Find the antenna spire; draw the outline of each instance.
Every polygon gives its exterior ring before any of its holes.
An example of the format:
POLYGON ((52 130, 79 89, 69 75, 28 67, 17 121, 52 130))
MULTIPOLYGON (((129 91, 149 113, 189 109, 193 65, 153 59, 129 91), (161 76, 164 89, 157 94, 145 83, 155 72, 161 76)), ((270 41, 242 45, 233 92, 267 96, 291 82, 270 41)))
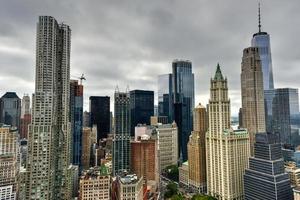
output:
POLYGON ((259 31, 260 33, 261 31, 261 16, 260 5, 260 1, 258 4, 258 19, 259 25, 258 23, 259 31))

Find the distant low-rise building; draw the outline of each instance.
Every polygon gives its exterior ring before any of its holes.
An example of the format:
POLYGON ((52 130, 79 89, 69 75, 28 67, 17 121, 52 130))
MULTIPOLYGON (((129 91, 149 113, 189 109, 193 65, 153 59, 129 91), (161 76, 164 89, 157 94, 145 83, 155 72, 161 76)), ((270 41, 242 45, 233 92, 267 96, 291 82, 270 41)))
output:
POLYGON ((142 200, 143 198, 143 179, 142 177, 138 178, 135 174, 131 174, 129 175, 121 175, 117 177, 117 187, 118 195, 117 199, 120 200, 142 200))
POLYGON ((179 184, 184 187, 188 187, 189 185, 189 168, 188 164, 189 166, 188 162, 184 162, 182 165, 182 166, 179 167, 179 184))

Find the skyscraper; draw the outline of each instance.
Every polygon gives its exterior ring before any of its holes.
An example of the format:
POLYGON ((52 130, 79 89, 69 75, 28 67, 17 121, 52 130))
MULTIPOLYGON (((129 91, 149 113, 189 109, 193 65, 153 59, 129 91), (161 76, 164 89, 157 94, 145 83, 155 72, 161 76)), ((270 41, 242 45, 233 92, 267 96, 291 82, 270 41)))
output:
POLYGON ((90 127, 92 127, 95 123, 97 126, 97 143, 100 139, 104 138, 107 138, 107 136, 110 132, 110 97, 106 96, 91 96, 90 99, 90 127))
POLYGON ((206 193, 206 159, 205 140, 205 136, 208 126, 208 118, 205 107, 200 104, 193 110, 193 129, 192 133, 189 138, 188 146, 189 178, 189 184, 192 188, 201 193, 206 193))
POLYGON ((264 94, 263 87, 263 75, 261 67, 261 61, 259 55, 259 49, 256 47, 250 47, 243 50, 243 55, 241 67, 241 85, 242 107, 242 117, 243 123, 242 121, 243 128, 247 128, 250 136, 250 140, 251 154, 254 155, 254 150, 255 134, 261 132, 265 132, 266 128, 265 121, 264 94))
POLYGON ((130 91, 130 99, 131 119, 131 136, 134 136, 134 128, 139 124, 145 124, 150 125, 150 119, 154 114, 154 93, 153 91, 139 90, 132 90, 134 91, 130 91))
POLYGON ((82 143, 82 138, 83 118, 83 85, 79 84, 77 80, 71 80, 70 83, 70 118, 71 122, 72 146, 72 164, 77 165, 78 165, 81 170, 81 163, 82 143))
POLYGON ((26 138, 27 140, 28 130, 28 126, 31 122, 31 118, 30 101, 30 97, 28 95, 24 95, 22 99, 21 110, 20 128, 19 130, 20 136, 21 139, 26 138))
POLYGON ((125 170, 129 171, 130 169, 130 130, 131 126, 130 111, 130 94, 127 92, 122 92, 116 91, 115 94, 114 98, 115 126, 115 130, 113 138, 113 175, 115 175, 125 170))
POLYGON ((15 92, 6 92, 0 99, 0 123, 2 123, 16 127, 19 129, 20 127, 21 107, 21 101, 20 99, 15 92))
POLYGON ((168 123, 171 123, 173 120, 173 108, 172 87, 172 74, 164 74, 158 76, 158 116, 167 116, 168 118, 168 123))
POLYGON ((67 179, 66 175, 71 159, 71 126, 69 113, 70 93, 70 61, 71 31, 69 26, 65 24, 58 24, 56 20, 50 16, 40 16, 37 25, 36 61, 35 92, 33 96, 32 122, 29 126, 27 167, 28 173, 26 190, 26 199, 66 199, 67 192, 67 179))
POLYGON ((172 64, 172 85, 173 101, 174 119, 178 127, 178 131, 179 137, 178 136, 179 146, 179 153, 181 161, 187 161, 187 145, 190 134, 192 130, 193 117, 194 101, 194 75, 192 72, 192 63, 189 61, 178 60, 174 60, 172 64))
POLYGON ((253 35, 253 37, 251 41, 251 46, 254 47, 258 47, 259 51, 259 56, 261 61, 261 65, 263 74, 263 80, 264 90, 274 89, 273 73, 272 66, 271 50, 270 39, 270 35, 266 32, 262 32, 261 29, 261 19, 260 6, 259 4, 258 17, 259 21, 258 28, 259 26, 259 31, 253 35))
POLYGON ((206 137, 206 157, 207 179, 207 193, 221 200, 241 200, 244 198, 243 179, 244 170, 248 167, 248 158, 250 154, 250 149, 249 136, 246 130, 242 129, 238 130, 232 130, 230 126, 230 103, 228 95, 227 79, 223 77, 219 64, 218 65, 214 78, 211 79, 211 87, 210 98, 208 107, 209 119, 209 128, 206 137))
POLYGON ((292 126, 296 124, 296 119, 299 114, 299 100, 298 89, 288 88, 279 88, 274 90, 274 96, 272 104, 272 125, 274 133, 279 135, 281 144, 291 144, 296 146, 300 145, 300 140, 299 136, 298 129, 293 129, 292 126))
POLYGON ((244 177, 245 199, 246 200, 262 199, 267 200, 292 200, 292 191, 290 185, 288 174, 284 172, 284 162, 281 151, 281 144, 280 144, 276 134, 268 134, 260 133, 256 135, 256 142, 254 146, 254 157, 249 158, 249 169, 246 169, 244 177))

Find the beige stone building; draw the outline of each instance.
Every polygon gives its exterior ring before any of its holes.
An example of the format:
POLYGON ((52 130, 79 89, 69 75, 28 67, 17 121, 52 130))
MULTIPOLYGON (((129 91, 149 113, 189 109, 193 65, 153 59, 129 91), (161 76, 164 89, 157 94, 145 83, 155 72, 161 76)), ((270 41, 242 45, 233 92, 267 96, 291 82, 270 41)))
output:
POLYGON ((248 130, 250 137, 251 156, 254 152, 255 133, 264 132, 266 131, 265 115, 264 100, 263 75, 260 58, 258 50, 259 51, 257 47, 250 47, 243 50, 243 56, 241 66, 241 84, 242 106, 242 126, 248 130))
POLYGON ((290 162, 285 165, 285 172, 288 173, 290 181, 291 186, 294 187, 300 187, 300 168, 297 167, 295 162, 290 162))
POLYGON ((206 193, 206 162, 205 139, 205 135, 207 130, 208 124, 208 118, 207 113, 205 107, 200 104, 193 110, 193 125, 194 129, 190 135, 187 149, 188 149, 189 170, 189 187, 190 187, 201 193, 206 193))
POLYGON ((176 123, 174 122, 173 124, 169 124, 157 125, 156 131, 158 143, 158 156, 159 170, 160 172, 168 166, 172 165, 176 165, 178 161, 178 129, 176 123))
POLYGON ((218 64, 215 76, 211 81, 211 88, 208 114, 209 112, 209 128, 206 137, 206 155, 207 177, 207 189, 209 194, 221 200, 243 200, 244 196, 243 179, 244 171, 248 166, 248 159, 250 155, 250 151, 249 136, 246 130, 232 130, 230 127, 230 102, 228 95, 227 79, 223 77, 219 66, 218 64))
POLYGON ((80 179, 79 185, 79 200, 99 200, 97 199, 105 200, 109 200, 110 198, 110 176, 107 172, 107 170, 105 166, 100 166, 102 167, 95 167, 90 169, 83 172, 83 174, 80 179))
POLYGON ((143 179, 142 177, 138 178, 135 174, 132 174, 128 175, 123 175, 118 177, 118 200, 142 200, 143 198, 143 179))
POLYGON ((182 164, 179 168, 179 184, 184 187, 188 187, 189 185, 189 164, 187 160, 186 162, 182 163, 182 164))
POLYGON ((297 187, 293 189, 294 199, 295 200, 300 200, 300 187, 297 187))
POLYGON ((17 144, 18 144, 18 130, 7 125, 0 125, 0 199, 10 199, 12 200, 17 199, 17 195, 19 190, 19 183, 18 185, 20 163, 19 162, 19 153, 17 144))

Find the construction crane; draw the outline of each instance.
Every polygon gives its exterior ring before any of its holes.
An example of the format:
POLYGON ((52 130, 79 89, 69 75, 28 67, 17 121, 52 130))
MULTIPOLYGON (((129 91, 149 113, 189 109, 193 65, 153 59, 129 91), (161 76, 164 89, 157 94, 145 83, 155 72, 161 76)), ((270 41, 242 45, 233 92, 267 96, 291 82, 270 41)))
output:
POLYGON ((87 79, 85 78, 84 74, 83 74, 79 77, 73 76, 71 76, 80 80, 80 85, 82 85, 82 81, 87 79))

